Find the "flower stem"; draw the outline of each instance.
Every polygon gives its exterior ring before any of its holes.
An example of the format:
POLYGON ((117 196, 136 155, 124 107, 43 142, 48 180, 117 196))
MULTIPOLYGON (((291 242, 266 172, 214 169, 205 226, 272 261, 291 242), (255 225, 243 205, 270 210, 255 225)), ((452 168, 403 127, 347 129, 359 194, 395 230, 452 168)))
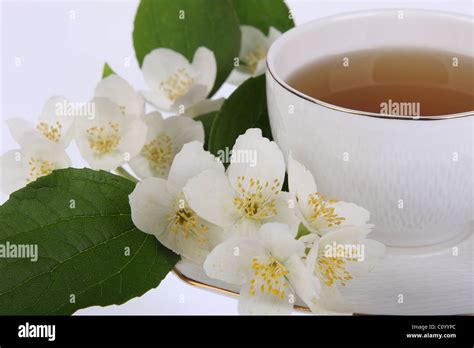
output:
POLYGON ((123 168, 123 167, 120 166, 116 168, 116 172, 121 176, 135 183, 139 182, 138 181, 138 179, 136 178, 123 168))

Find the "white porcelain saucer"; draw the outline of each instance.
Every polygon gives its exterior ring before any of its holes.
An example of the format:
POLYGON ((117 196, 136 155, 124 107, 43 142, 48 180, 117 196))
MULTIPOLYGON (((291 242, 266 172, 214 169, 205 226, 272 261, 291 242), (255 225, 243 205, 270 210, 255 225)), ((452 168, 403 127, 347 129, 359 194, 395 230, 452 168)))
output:
MULTIPOLYGON (((343 290, 344 295, 353 305, 354 313, 365 314, 396 315, 435 315, 474 314, 474 240, 473 233, 444 243, 426 247, 402 248, 388 247, 385 258, 368 274, 352 281, 351 286, 343 290)), ((187 261, 181 261, 176 267, 175 271, 180 278, 191 284, 229 293, 238 293, 238 287, 207 277, 202 268, 187 261)), ((297 301, 297 308, 305 310, 304 305, 301 301, 297 301)))

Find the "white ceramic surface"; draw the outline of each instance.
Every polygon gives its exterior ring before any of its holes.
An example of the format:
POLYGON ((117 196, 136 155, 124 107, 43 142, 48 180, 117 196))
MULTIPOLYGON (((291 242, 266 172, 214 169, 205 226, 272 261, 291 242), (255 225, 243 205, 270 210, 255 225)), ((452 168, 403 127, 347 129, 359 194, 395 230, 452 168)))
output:
POLYGON ((331 197, 359 204, 371 211, 371 221, 377 226, 371 237, 391 246, 420 246, 431 245, 465 236, 473 231, 473 186, 474 118, 472 113, 459 114, 454 118, 433 120, 396 119, 392 117, 379 118, 332 106, 303 95, 287 85, 284 81, 299 67, 318 58, 337 54, 343 58, 347 52, 378 47, 414 47, 446 50, 472 57, 474 29, 473 18, 428 10, 376 10, 329 17, 296 27, 283 35, 272 45, 267 58, 267 99, 273 136, 284 152, 292 155, 310 169, 315 177, 319 191, 331 197))

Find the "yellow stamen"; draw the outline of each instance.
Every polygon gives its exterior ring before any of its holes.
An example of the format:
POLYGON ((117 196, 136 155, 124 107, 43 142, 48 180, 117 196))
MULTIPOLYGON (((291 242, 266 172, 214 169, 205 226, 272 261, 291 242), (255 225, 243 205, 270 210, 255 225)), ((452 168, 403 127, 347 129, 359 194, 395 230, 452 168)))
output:
POLYGON ((43 160, 36 158, 31 157, 28 163, 30 171, 29 172, 27 179, 26 178, 27 183, 30 182, 34 181, 40 177, 45 176, 49 174, 54 170, 56 169, 56 165, 51 162, 47 160, 43 160))
POLYGON ((141 152, 144 157, 148 160, 151 168, 154 172, 160 176, 164 176, 167 174, 173 160, 175 154, 175 150, 171 138, 166 134, 162 133, 150 142, 144 146, 141 152))
POLYGON ((283 300, 285 293, 285 288, 287 284, 285 280, 286 276, 289 272, 281 263, 272 256, 268 256, 264 261, 260 260, 257 258, 253 258, 252 263, 253 276, 250 282, 250 294, 255 295, 257 291, 257 284, 259 284, 258 290, 262 293, 267 293, 283 300))
POLYGON ((100 127, 94 127, 87 129, 87 133, 89 136, 89 147, 96 152, 101 155, 108 154, 115 150, 119 144, 121 139, 119 132, 119 127, 117 123, 108 122, 108 124, 100 127))
POLYGON ((234 198, 234 207, 241 212, 245 217, 254 219, 260 221, 263 219, 274 216, 278 213, 275 204, 276 198, 280 190, 280 183, 278 179, 275 179, 272 183, 272 185, 269 189, 269 182, 261 183, 260 180, 255 180, 249 177, 248 188, 243 187, 246 180, 244 176, 238 176, 237 181, 237 187, 240 195, 234 198), (264 196, 264 188, 266 192, 264 196))
POLYGON ((267 54, 266 50, 262 47, 258 46, 255 50, 248 53, 242 60, 245 64, 246 67, 250 74, 254 74, 256 72, 259 62, 266 59, 267 54))
POLYGON ((185 68, 180 68, 165 81, 160 82, 160 87, 171 101, 174 101, 187 93, 193 84, 194 80, 191 76, 186 70, 185 68))
POLYGON ((205 243, 208 239, 206 236, 209 227, 205 226, 194 211, 189 208, 182 195, 179 195, 175 201, 173 209, 174 212, 167 217, 169 230, 174 233, 182 233, 186 239, 193 238, 199 243, 205 243))
POLYGON ((310 223, 318 225, 322 223, 324 226, 328 228, 341 225, 345 218, 340 216, 335 213, 335 207, 327 207, 328 203, 335 203, 336 201, 332 199, 328 201, 325 200, 325 196, 318 193, 314 193, 309 196, 307 204, 311 207, 312 211, 311 215, 308 220, 310 223))
POLYGON ((318 266, 320 273, 323 277, 323 282, 328 286, 332 286, 336 282, 343 286, 346 286, 347 282, 353 279, 350 273, 345 269, 347 261, 354 261, 351 259, 343 260, 343 259, 332 257, 318 257, 318 266))
POLYGON ((54 125, 49 125, 48 123, 44 122, 39 122, 36 128, 38 132, 39 132, 49 140, 58 143, 60 142, 62 134, 61 133, 62 129, 62 125, 58 122, 57 123, 56 121, 54 125))

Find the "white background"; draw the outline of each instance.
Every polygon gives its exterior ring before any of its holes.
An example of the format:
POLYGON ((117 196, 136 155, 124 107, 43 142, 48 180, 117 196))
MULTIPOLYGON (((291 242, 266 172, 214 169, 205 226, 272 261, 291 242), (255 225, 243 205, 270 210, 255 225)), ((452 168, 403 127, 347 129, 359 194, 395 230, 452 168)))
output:
MULTIPOLYGON (((11 1, 0 0, 0 122, 0 154, 17 147, 4 124, 3 120, 14 117, 21 117, 34 121, 39 114, 46 99, 55 95, 62 95, 71 101, 84 102, 91 98, 95 85, 100 79, 104 62, 108 62, 119 75, 125 78, 137 89, 144 89, 145 85, 134 55, 132 40, 133 21, 139 0, 119 1, 11 1)), ((121 306, 94 307, 79 311, 78 314, 237 314, 235 298, 194 287, 184 283, 173 274, 169 274, 159 287, 150 291, 140 298, 134 299, 121 306)), ((289 0, 288 4, 293 13, 297 25, 318 18, 349 11, 387 7, 394 8, 425 8, 446 10, 474 16, 473 0, 408 1, 404 0, 385 2, 381 1, 289 0)), ((69 151, 75 167, 81 167, 85 165, 74 147, 69 151)), ((232 86, 225 84, 218 94, 226 96, 233 90, 232 86)), ((0 194, 0 204, 8 198, 0 194)))

